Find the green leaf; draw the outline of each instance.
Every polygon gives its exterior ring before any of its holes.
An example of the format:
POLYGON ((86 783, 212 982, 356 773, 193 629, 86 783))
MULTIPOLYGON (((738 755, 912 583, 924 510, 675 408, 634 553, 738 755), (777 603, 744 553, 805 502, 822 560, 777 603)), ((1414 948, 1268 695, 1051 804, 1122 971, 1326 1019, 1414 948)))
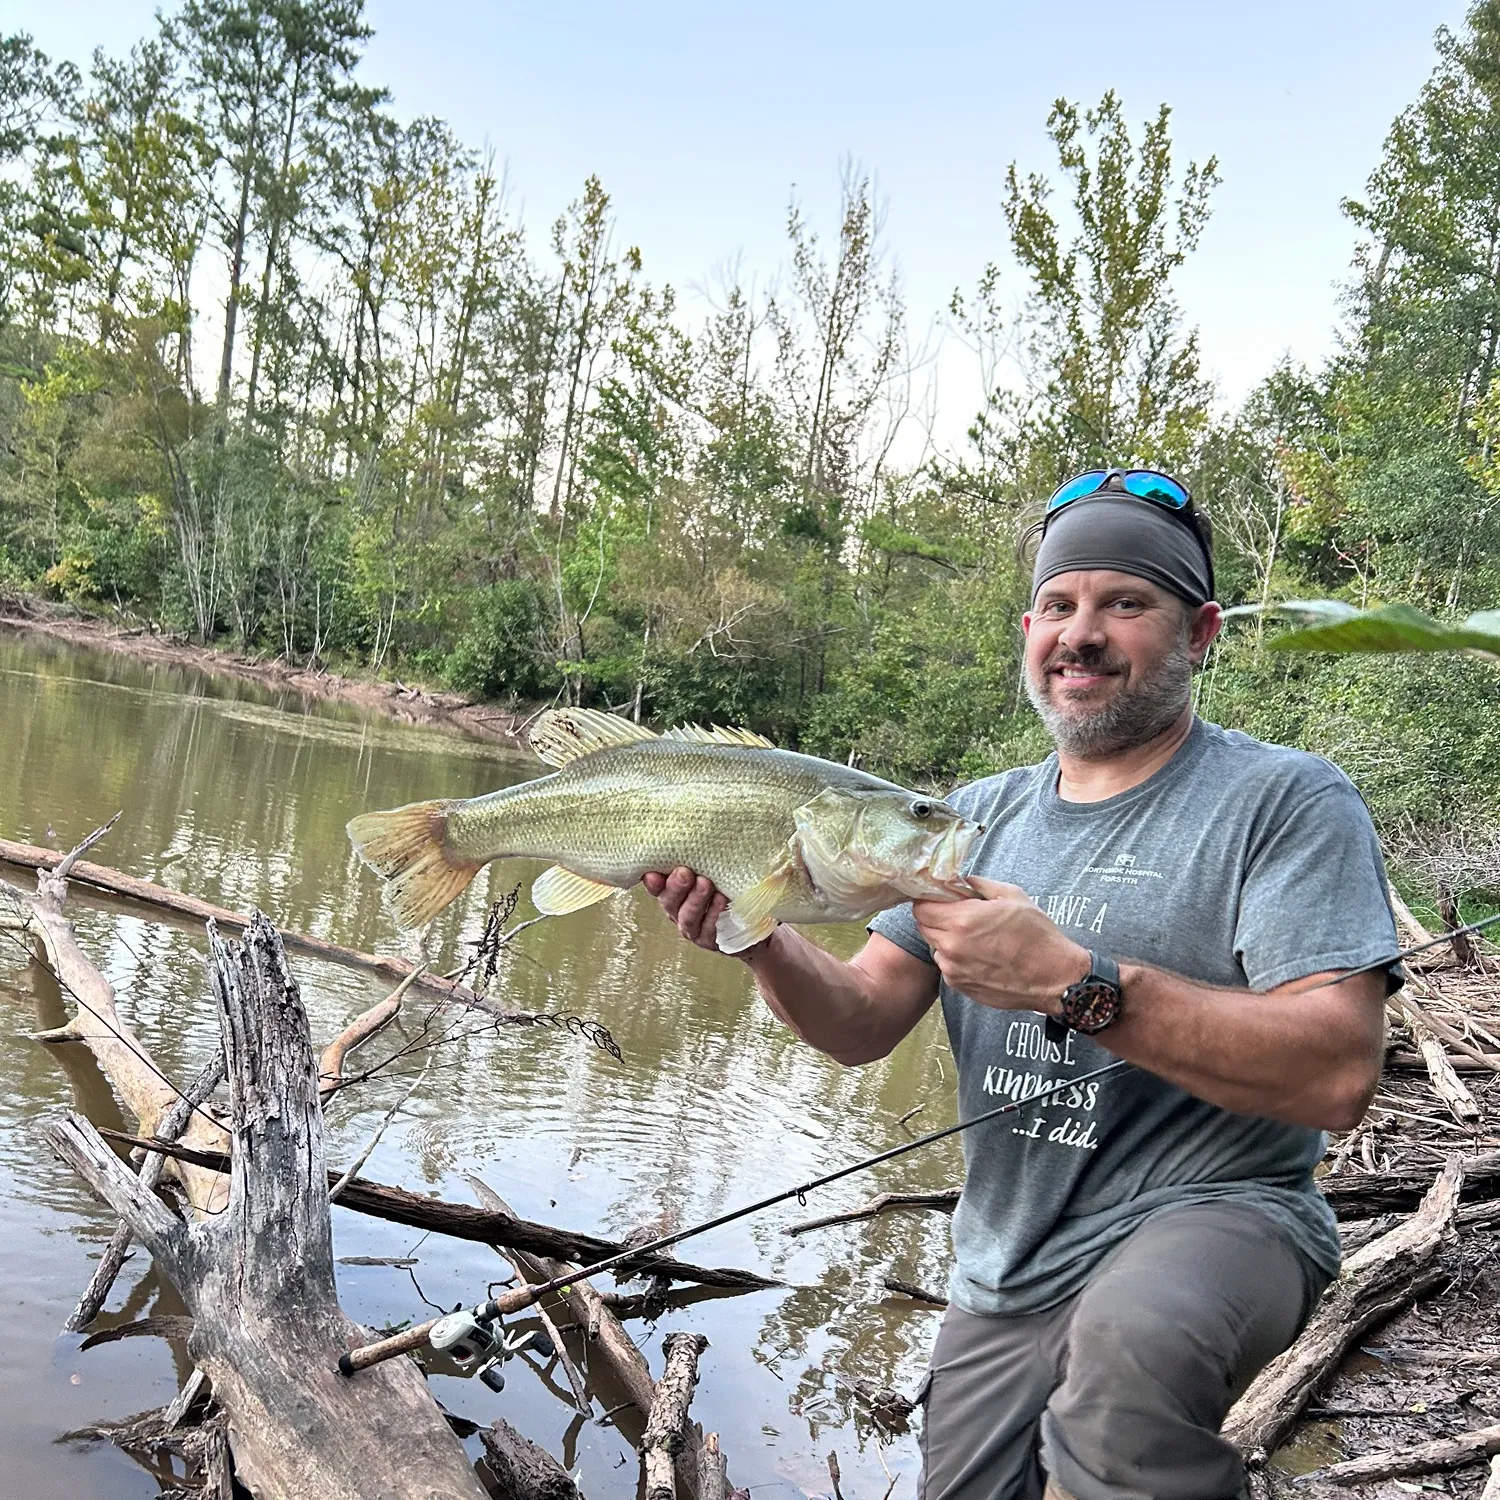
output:
POLYGON ((1286 651, 1374 652, 1389 653, 1471 651, 1500 659, 1500 610, 1480 611, 1458 625, 1446 625, 1408 605, 1396 603, 1363 612, 1340 600, 1291 601, 1269 606, 1244 606, 1226 612, 1226 618, 1266 612, 1289 615, 1306 622, 1305 627, 1282 634, 1269 643, 1272 649, 1286 651))

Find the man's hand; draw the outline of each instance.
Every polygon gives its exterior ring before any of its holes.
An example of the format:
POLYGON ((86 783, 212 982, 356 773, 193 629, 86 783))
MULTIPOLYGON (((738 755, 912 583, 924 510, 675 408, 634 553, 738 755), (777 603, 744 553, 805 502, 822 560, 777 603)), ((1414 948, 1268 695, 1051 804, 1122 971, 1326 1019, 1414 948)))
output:
POLYGON ((729 898, 717 889, 710 880, 685 867, 678 867, 668 874, 649 872, 643 876, 642 883, 650 894, 657 898, 663 910, 685 939, 706 950, 717 952, 716 928, 719 917, 729 905, 729 898))
POLYGON ((925 900, 913 902, 913 915, 947 984, 975 1001, 1001 1010, 1031 1010, 1058 1015, 1063 990, 1089 973, 1089 951, 1067 938, 1020 887, 969 876, 983 898, 954 901, 925 900))

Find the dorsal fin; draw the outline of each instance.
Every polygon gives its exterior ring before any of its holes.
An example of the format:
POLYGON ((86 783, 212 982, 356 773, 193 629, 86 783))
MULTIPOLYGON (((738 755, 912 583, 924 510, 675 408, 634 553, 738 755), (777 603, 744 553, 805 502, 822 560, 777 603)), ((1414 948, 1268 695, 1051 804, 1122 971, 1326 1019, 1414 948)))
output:
POLYGON ((655 739, 652 731, 619 716, 595 710, 576 708, 543 711, 530 731, 529 740, 532 750, 546 763, 559 767, 604 748, 655 739))
POLYGON ((662 733, 662 738, 694 743, 742 746, 773 749, 778 748, 770 739, 753 731, 741 727, 703 726, 677 726, 662 733))

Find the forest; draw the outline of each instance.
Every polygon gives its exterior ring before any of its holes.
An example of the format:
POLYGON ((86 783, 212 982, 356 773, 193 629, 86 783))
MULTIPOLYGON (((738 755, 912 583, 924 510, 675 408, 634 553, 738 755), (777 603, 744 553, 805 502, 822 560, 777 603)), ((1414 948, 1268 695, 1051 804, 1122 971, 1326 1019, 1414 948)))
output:
MULTIPOLYGON (((1224 604, 1330 597, 1362 606, 1402 600, 1446 620, 1500 604, 1500 0, 1477 0, 1461 30, 1438 32, 1429 80, 1394 122, 1366 183, 1349 185, 1350 270, 1338 305, 1339 349, 1321 368, 1273 368, 1237 410, 1219 401, 1175 287, 1212 214, 1219 167, 1175 152, 1168 100, 1058 101, 1045 122, 1054 168, 976 187, 1001 200, 1009 238, 941 311, 945 334, 970 346, 990 392, 957 446, 914 442, 925 400, 912 330, 939 309, 908 310, 870 174, 846 162, 823 203, 788 202, 782 270, 769 289, 722 283, 700 312, 651 275, 650 249, 621 242, 607 185, 591 176, 544 234, 520 222, 501 158, 466 145, 440 118, 408 119, 360 63, 370 31, 360 0, 184 0, 123 58, 96 53, 87 73, 44 56, 23 33, 0 38, 0 591, 129 615, 201 643, 443 686, 477 698, 595 704, 660 722, 743 722, 791 746, 934 787, 1039 757, 1047 743, 1020 687, 1021 530, 1059 479, 1092 463, 1161 466, 1184 478, 1214 523, 1224 604)), ((1272 624, 1229 629, 1199 682, 1199 710, 1216 721, 1332 756, 1360 785, 1407 885, 1500 899, 1500 674, 1469 658, 1288 656, 1264 651, 1272 624)))

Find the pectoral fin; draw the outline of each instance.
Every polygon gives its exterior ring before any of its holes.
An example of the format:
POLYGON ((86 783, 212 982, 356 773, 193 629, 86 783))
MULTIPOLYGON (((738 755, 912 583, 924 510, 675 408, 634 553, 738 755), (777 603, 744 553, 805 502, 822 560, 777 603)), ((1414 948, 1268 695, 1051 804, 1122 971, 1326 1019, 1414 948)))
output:
POLYGON ((533 903, 541 914, 550 916, 567 914, 587 907, 619 893, 617 887, 592 880, 569 871, 558 865, 554 865, 540 875, 533 884, 531 894, 533 903))
POLYGON ((766 938, 777 925, 775 910, 793 892, 796 868, 789 850, 767 876, 734 899, 718 920, 715 937, 720 951, 729 954, 741 952, 766 938))

